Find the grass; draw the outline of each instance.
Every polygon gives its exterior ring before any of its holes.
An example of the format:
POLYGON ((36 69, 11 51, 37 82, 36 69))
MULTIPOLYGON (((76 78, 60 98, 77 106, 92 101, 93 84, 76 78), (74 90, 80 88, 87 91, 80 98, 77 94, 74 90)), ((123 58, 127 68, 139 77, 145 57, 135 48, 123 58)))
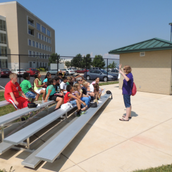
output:
POLYGON ((172 164, 168 165, 163 165, 159 167, 146 169, 144 170, 137 170, 132 172, 172 172, 172 164))
POLYGON ((118 84, 120 82, 118 81, 114 81, 110 82, 107 82, 99 83, 100 86, 105 85, 118 84))

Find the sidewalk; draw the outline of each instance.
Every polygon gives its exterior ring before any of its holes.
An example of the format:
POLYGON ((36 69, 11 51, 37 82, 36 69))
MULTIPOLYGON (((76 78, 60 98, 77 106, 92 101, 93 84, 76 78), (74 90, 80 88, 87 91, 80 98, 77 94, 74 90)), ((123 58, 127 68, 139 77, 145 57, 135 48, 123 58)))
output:
MULTIPOLYGON (((108 85, 105 90, 111 90, 113 93, 113 98, 102 112, 100 112, 93 117, 90 121, 63 152, 60 159, 58 159, 53 163, 42 163, 35 171, 40 172, 61 171, 68 172, 123 172, 132 171, 138 169, 142 169, 159 166, 172 163, 172 113, 172 108, 171 104, 172 100, 172 96, 139 92, 132 99, 132 105, 133 109, 132 114, 132 119, 128 122, 122 122, 118 120, 125 112, 121 91, 116 83, 116 85, 108 85)), ((30 172, 34 170, 22 166, 21 163, 30 153, 22 153, 22 151, 18 152, 14 150, 11 150, 0 156, 0 168, 5 168, 7 171, 12 165, 16 172, 30 172)))

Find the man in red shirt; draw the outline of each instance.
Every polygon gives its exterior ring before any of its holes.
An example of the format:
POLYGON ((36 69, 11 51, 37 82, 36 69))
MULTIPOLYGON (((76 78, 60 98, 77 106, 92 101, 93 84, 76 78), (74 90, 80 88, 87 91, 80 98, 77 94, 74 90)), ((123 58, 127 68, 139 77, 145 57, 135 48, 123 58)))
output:
POLYGON ((20 86, 17 82, 17 75, 13 73, 11 73, 9 77, 10 77, 10 81, 6 84, 5 89, 4 96, 6 100, 12 104, 15 108, 16 109, 21 109, 27 107, 27 106, 29 102, 28 98, 25 95, 22 91, 20 86), (22 98, 20 95, 20 94, 23 96, 22 98))

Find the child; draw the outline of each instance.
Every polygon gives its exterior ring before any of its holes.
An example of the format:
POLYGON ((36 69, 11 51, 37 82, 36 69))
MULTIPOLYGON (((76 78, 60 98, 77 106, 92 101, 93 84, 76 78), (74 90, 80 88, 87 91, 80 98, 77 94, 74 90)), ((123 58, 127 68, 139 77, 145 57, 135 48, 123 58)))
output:
POLYGON ((46 96, 45 101, 46 103, 48 99, 51 100, 53 100, 57 102, 57 104, 55 108, 55 110, 59 109, 59 108, 63 102, 63 96, 59 97, 60 96, 55 94, 56 92, 55 85, 56 87, 56 80, 51 78, 48 80, 48 82, 46 90, 46 96))
POLYGON ((63 77, 63 82, 60 83, 60 88, 62 92, 63 90, 64 95, 67 91, 66 88, 67 86, 66 81, 67 83, 67 78, 65 77, 63 77))
POLYGON ((30 74, 28 73, 24 73, 23 76, 24 79, 20 85, 21 88, 23 92, 27 98, 32 98, 31 103, 35 102, 33 101, 36 100, 37 102, 39 95, 39 94, 35 92, 32 88, 32 86, 30 82, 29 83, 30 78, 30 74))
POLYGON ((52 73, 48 72, 47 73, 44 80, 43 79, 43 83, 45 83, 45 87, 44 85, 45 89, 47 87, 48 79, 51 78, 51 74, 52 73))
POLYGON ((78 109, 77 110, 77 116, 80 116, 81 112, 81 105, 82 103, 85 107, 86 105, 86 103, 82 101, 71 93, 73 93, 73 87, 70 85, 68 85, 66 89, 67 89, 67 92, 64 97, 64 103, 70 102, 68 103, 70 103, 74 106, 78 105, 77 106, 78 109), (75 99, 71 101, 70 100, 70 99, 75 99))
POLYGON ((12 104, 16 110, 19 109, 21 109, 27 107, 28 103, 31 103, 28 100, 28 99, 22 91, 20 86, 17 82, 17 74, 12 73, 9 75, 10 81, 6 84, 5 89, 4 96, 6 100, 12 104), (22 97, 18 94, 20 93, 23 97, 22 97))
POLYGON ((42 98, 43 96, 43 100, 45 100, 45 96, 46 92, 45 93, 45 88, 41 88, 46 84, 44 82, 43 85, 41 79, 41 75, 42 74, 38 73, 35 75, 34 86, 34 91, 40 95, 41 94, 43 94, 42 98))
POLYGON ((83 94, 82 90, 79 84, 75 84, 74 87, 74 92, 75 90, 74 94, 75 94, 77 98, 81 99, 82 101, 86 103, 87 106, 86 106, 82 109, 83 111, 87 109, 88 106, 89 108, 89 102, 90 104, 91 97, 87 97, 87 96, 83 94))

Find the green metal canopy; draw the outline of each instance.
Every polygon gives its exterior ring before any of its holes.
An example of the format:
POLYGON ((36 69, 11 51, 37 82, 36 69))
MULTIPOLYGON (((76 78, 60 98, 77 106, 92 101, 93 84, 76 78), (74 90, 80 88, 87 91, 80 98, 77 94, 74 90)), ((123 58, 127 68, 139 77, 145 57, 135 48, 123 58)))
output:
POLYGON ((134 52, 151 51, 161 50, 165 50, 172 49, 172 42, 165 40, 157 38, 152 38, 154 39, 151 39, 141 42, 127 46, 123 47, 113 50, 109 51, 109 54, 118 54, 134 52))

